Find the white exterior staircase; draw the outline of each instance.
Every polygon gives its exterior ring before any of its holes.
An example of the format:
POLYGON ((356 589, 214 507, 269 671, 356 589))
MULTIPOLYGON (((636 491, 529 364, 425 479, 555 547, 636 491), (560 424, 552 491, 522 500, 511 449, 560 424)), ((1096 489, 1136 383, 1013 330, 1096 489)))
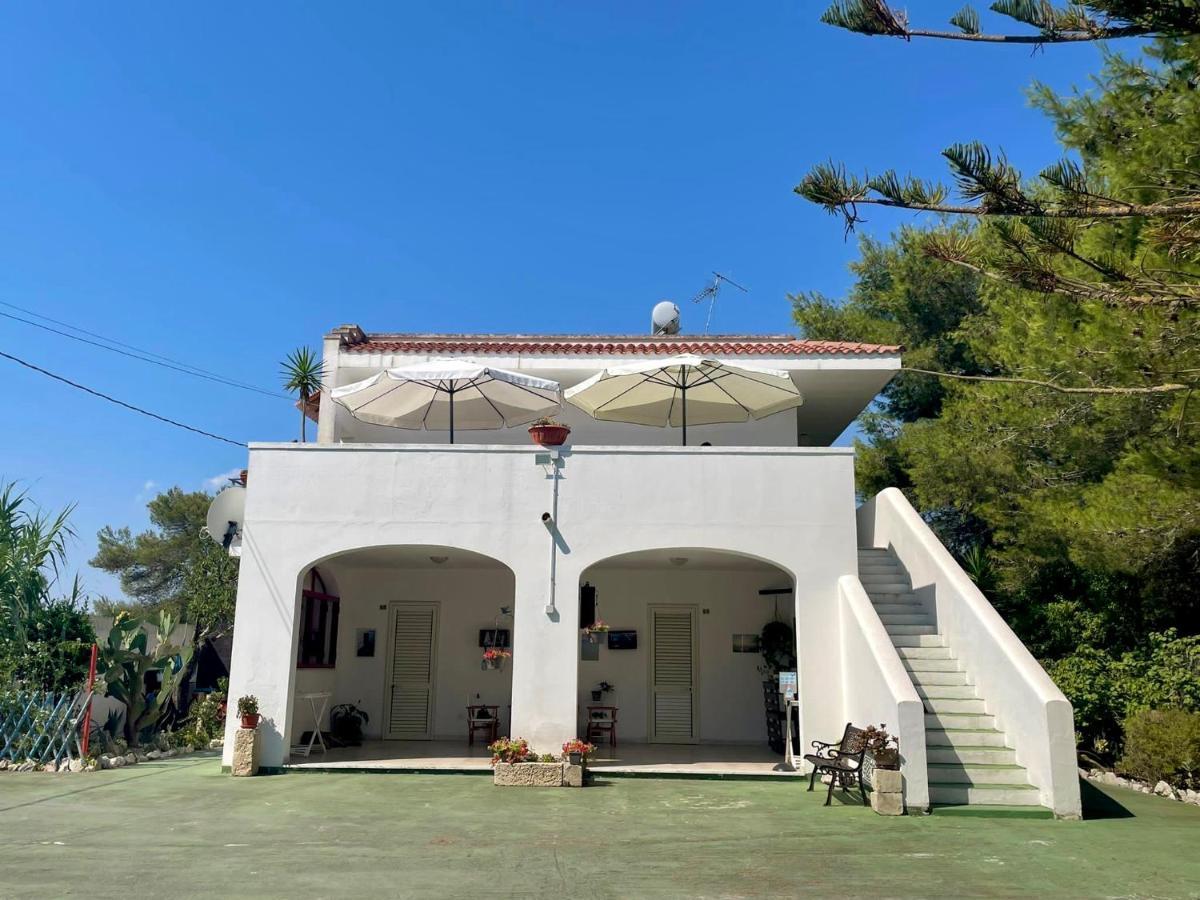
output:
POLYGON ((1004 732, 998 730, 984 698, 979 698, 969 673, 941 635, 932 612, 913 594, 907 570, 887 549, 859 549, 859 578, 899 655, 924 706, 930 805, 970 805, 1040 806, 1039 791, 1030 784, 1026 770, 1016 762, 1015 754, 1004 732))

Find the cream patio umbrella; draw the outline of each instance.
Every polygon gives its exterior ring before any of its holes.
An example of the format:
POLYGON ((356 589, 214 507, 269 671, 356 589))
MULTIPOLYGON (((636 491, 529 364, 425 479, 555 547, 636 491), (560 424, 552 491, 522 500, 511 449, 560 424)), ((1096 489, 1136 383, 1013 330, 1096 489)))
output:
POLYGON ((641 362, 609 368, 567 390, 564 395, 568 402, 582 409, 596 419, 646 425, 682 427, 682 444, 686 445, 688 423, 695 425, 741 422, 760 418, 803 404, 803 396, 784 371, 748 364, 724 362, 693 355, 681 355, 658 361, 641 362))
POLYGON ((526 424, 561 408, 562 391, 557 382, 461 360, 435 359, 428 362, 386 370, 359 382, 332 389, 331 398, 361 421, 398 428, 436 430, 448 429, 452 444, 456 430, 485 430, 526 424))

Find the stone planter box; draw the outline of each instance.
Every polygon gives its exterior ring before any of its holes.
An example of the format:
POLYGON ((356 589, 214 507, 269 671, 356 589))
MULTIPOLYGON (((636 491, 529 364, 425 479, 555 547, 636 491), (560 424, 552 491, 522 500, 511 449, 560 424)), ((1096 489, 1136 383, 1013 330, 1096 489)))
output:
POLYGON ((872 781, 871 806, 876 813, 882 815, 903 815, 904 807, 902 788, 903 783, 900 770, 888 770, 876 768, 872 774, 872 781))
POLYGON ((535 762, 510 764, 497 761, 494 765, 494 784, 501 786, 557 787, 581 787, 583 783, 583 767, 560 762, 549 763, 535 762))

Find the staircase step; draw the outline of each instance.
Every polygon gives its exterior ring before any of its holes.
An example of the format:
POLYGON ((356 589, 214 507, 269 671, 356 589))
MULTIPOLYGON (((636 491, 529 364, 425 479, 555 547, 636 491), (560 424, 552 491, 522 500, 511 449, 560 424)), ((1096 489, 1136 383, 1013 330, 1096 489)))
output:
POLYGON ((1002 748, 1006 747, 1006 739, 1004 733, 995 729, 937 728, 927 728, 926 733, 927 746, 952 746, 957 748, 976 747, 985 747, 1002 748))
MULTIPOLYGON (((943 637, 936 634, 894 634, 889 631, 894 646, 898 648, 941 648, 945 646, 943 637)), ((896 626, 900 627, 918 627, 916 626, 896 626)))
POLYGON ((880 595, 889 594, 912 596, 913 594, 911 586, 907 583, 893 583, 875 583, 868 585, 864 583, 864 587, 872 597, 880 595))
POLYGON ((966 747, 930 744, 926 743, 927 763, 940 763, 964 765, 975 764, 1016 765, 1015 751, 1005 747, 966 747))
POLYGON ((981 785, 1007 785, 1028 786, 1028 776, 1024 767, 1013 764, 940 763, 928 762, 927 767, 930 785, 960 784, 981 785))
POLYGON ((889 614, 899 614, 903 615, 920 614, 929 617, 923 605, 915 602, 909 603, 899 603, 891 602, 890 598, 885 602, 873 603, 873 607, 877 613, 881 616, 889 614))
POLYGON ((934 626, 929 616, 925 612, 893 613, 884 613, 880 612, 879 616, 882 622, 887 626, 898 625, 927 625, 934 626))
POLYGON ((973 698, 930 698, 923 701, 926 711, 940 714, 947 713, 976 714, 981 715, 986 714, 986 707, 983 699, 973 698))
MULTIPOLYGON (((913 683, 919 696, 924 700, 951 699, 963 700, 978 699, 974 686, 966 683, 956 684, 948 684, 944 683, 938 684, 918 683, 917 679, 913 678, 913 683)), ((965 673, 961 673, 965 677, 965 673)))
POLYGON ((920 694, 921 689, 933 689, 932 693, 941 693, 936 688, 945 687, 973 687, 966 673, 961 671, 919 671, 909 670, 910 678, 920 694))
MULTIPOLYGON (((937 673, 961 673, 958 661, 952 658, 928 658, 908 659, 903 657, 900 659, 911 676, 920 674, 937 673)), ((897 647, 897 651, 916 649, 949 649, 947 648, 919 648, 897 647)))
MULTIPOLYGON (((956 661, 952 650, 948 647, 902 647, 897 651, 902 660, 906 662, 929 661, 956 661)), ((916 667, 924 669, 924 665, 916 667)), ((956 666, 950 670, 958 670, 956 666)))
POLYGON ((992 715, 984 714, 934 712, 926 712, 924 718, 926 729, 995 729, 995 720, 992 715))
POLYGON ((936 626, 932 624, 885 624, 885 628, 890 635, 936 635, 937 631, 936 626))
POLYGON ((929 795, 931 804, 957 805, 976 804, 1000 806, 1040 806, 1040 794, 1033 786, 999 785, 931 784, 929 786, 929 795))

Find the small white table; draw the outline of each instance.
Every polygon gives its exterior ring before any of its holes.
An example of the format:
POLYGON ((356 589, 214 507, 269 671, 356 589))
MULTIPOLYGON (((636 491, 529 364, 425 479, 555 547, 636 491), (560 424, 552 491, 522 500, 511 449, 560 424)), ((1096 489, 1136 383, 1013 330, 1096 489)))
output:
POLYGON ((313 692, 296 695, 297 699, 307 700, 313 716, 314 725, 311 736, 307 744, 299 744, 291 746, 291 754, 307 757, 311 754, 315 745, 319 743, 322 753, 327 750, 320 728, 320 722, 325 713, 326 707, 331 696, 331 692, 313 692))

